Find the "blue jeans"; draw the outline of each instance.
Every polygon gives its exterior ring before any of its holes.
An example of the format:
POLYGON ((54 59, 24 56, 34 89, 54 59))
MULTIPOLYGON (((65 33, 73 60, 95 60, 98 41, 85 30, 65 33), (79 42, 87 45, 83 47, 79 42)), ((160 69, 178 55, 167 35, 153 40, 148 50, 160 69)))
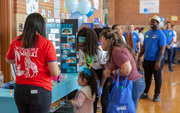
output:
POLYGON ((175 46, 172 51, 172 62, 173 64, 176 54, 177 48, 175 46))
POLYGON ((132 97, 133 100, 135 105, 136 111, 137 109, 137 107, 139 99, 145 88, 145 83, 143 78, 141 76, 139 79, 134 82, 133 83, 132 97))
POLYGON ((171 67, 172 59, 172 47, 171 49, 167 49, 166 47, 164 54, 164 58, 162 59, 163 61, 163 66, 164 66, 166 55, 167 51, 168 53, 168 69, 171 70, 172 70, 172 65, 171 67))

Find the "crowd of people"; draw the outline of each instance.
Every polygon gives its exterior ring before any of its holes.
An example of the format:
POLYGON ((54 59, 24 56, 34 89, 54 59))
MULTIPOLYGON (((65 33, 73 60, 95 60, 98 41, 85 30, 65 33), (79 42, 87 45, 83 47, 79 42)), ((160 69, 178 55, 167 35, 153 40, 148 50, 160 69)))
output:
MULTIPOLYGON (((133 80, 132 99, 137 110, 137 108, 139 99, 149 99, 148 93, 151 83, 153 73, 154 75, 155 85, 155 89, 153 101, 160 101, 160 96, 162 80, 162 72, 167 52, 168 54, 168 68, 169 72, 174 72, 171 65, 174 61, 176 53, 176 48, 177 36, 175 30, 175 25, 171 25, 171 22, 166 22, 166 29, 161 31, 159 27, 160 19, 156 14, 150 21, 150 30, 145 33, 145 28, 140 28, 138 35, 134 30, 134 25, 130 24, 128 27, 128 31, 123 34, 122 26, 118 24, 113 25, 112 28, 108 27, 91 29, 91 28, 84 27, 79 30, 76 43, 79 56, 79 63, 83 64, 87 67, 83 71, 79 73, 77 83, 82 87, 76 94, 75 98, 70 101, 73 106, 73 113, 96 113, 97 109, 97 103, 101 95, 102 113, 106 113, 107 111, 109 101, 108 96, 109 91, 108 88, 108 84, 111 83, 116 70, 120 70, 120 76, 128 76, 128 80, 133 80), (140 67, 144 67, 144 77, 138 70, 140 67)), ((47 40, 45 34, 44 18, 39 13, 33 13, 28 16, 26 20, 24 29, 22 34, 13 40, 7 53, 6 58, 6 62, 16 64, 16 80, 14 96, 15 96, 15 100, 19 113, 48 113, 51 105, 51 90, 52 92, 51 76, 58 76, 59 70, 55 49, 51 41, 47 40)))

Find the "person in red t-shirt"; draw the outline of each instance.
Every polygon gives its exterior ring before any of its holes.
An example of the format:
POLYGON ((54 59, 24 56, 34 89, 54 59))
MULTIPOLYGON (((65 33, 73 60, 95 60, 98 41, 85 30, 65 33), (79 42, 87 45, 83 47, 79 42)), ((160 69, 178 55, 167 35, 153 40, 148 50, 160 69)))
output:
POLYGON ((105 30, 107 31, 103 31, 100 35, 102 48, 104 51, 108 51, 108 54, 109 60, 107 61, 109 65, 109 70, 104 70, 103 75, 104 73, 105 78, 114 76, 115 72, 116 69, 118 73, 119 69, 120 69, 120 76, 125 76, 127 75, 129 80, 132 80, 133 82, 132 98, 134 102, 136 108, 137 110, 137 106, 139 98, 143 92, 145 88, 145 83, 142 77, 142 76, 137 70, 136 64, 133 56, 134 52, 134 50, 125 44, 122 38, 117 38, 119 37, 117 33, 116 33, 112 30, 105 30))
POLYGON ((23 33, 19 36, 13 40, 8 51, 6 55, 6 61, 11 64, 15 64, 16 70, 16 76, 14 94, 15 101, 18 108, 19 113, 49 113, 49 111, 51 103, 51 93, 52 89, 51 76, 58 76, 60 71, 57 62, 57 58, 56 54, 55 49, 51 41, 45 38, 45 23, 43 17, 38 13, 32 13, 27 17, 23 31, 23 33))

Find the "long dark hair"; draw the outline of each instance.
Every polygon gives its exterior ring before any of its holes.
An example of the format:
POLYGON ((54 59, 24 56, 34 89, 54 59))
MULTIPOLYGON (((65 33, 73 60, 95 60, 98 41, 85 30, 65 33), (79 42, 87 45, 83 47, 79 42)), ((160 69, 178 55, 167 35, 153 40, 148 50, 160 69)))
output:
POLYGON ((123 40, 121 36, 116 32, 111 29, 107 30, 106 30, 101 33, 100 32, 100 37, 103 36, 104 36, 105 39, 109 39, 110 41, 108 47, 108 58, 109 58, 107 63, 110 63, 111 58, 113 49, 116 47, 123 47, 128 49, 133 56, 133 58, 135 54, 133 49, 127 45, 126 44, 123 40))
POLYGON ((93 55, 93 57, 96 53, 97 55, 98 41, 98 37, 96 33, 93 29, 87 27, 83 27, 78 33, 77 39, 76 44, 77 42, 77 50, 79 50, 78 41, 78 37, 81 36, 86 37, 86 48, 87 52, 86 52, 89 56, 93 55))
POLYGON ((97 92, 97 83, 95 77, 95 73, 92 72, 92 76, 87 75, 89 74, 84 74, 84 71, 82 71, 79 75, 81 76, 79 77, 83 80, 86 79, 87 83, 86 84, 90 86, 92 94, 93 96, 95 94, 96 96, 97 92))
POLYGON ((38 41, 38 37, 36 33, 36 32, 45 38, 46 38, 45 31, 45 22, 43 17, 38 13, 33 13, 29 15, 26 20, 25 23, 24 27, 23 32, 21 35, 19 40, 22 40, 22 42, 21 46, 25 48, 30 48, 35 47, 38 41))

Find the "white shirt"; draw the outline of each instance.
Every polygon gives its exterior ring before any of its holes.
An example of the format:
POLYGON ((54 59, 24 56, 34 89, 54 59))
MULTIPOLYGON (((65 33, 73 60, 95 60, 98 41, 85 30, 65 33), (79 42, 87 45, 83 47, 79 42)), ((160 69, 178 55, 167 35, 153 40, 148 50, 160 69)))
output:
POLYGON ((142 34, 140 31, 139 36, 140 40, 141 38, 141 44, 143 44, 144 38, 143 32, 142 34))
MULTIPOLYGON (((97 55, 93 56, 92 67, 92 68, 96 70, 104 68, 100 65, 106 64, 107 58, 106 59, 107 53, 108 52, 103 51, 100 45, 99 44, 97 51, 97 55)), ((84 52, 80 50, 79 53, 79 63, 84 63, 85 62, 84 59, 84 52)), ((87 58, 89 62, 91 58, 88 54, 87 57, 87 58)))
MULTIPOLYGON (((174 42, 178 41, 177 40, 177 35, 176 31, 173 31, 174 35, 175 35, 174 38, 174 42)), ((172 45, 173 47, 177 47, 177 43, 173 43, 172 45)))
POLYGON ((123 35, 121 36, 124 42, 126 43, 125 37, 123 35))

